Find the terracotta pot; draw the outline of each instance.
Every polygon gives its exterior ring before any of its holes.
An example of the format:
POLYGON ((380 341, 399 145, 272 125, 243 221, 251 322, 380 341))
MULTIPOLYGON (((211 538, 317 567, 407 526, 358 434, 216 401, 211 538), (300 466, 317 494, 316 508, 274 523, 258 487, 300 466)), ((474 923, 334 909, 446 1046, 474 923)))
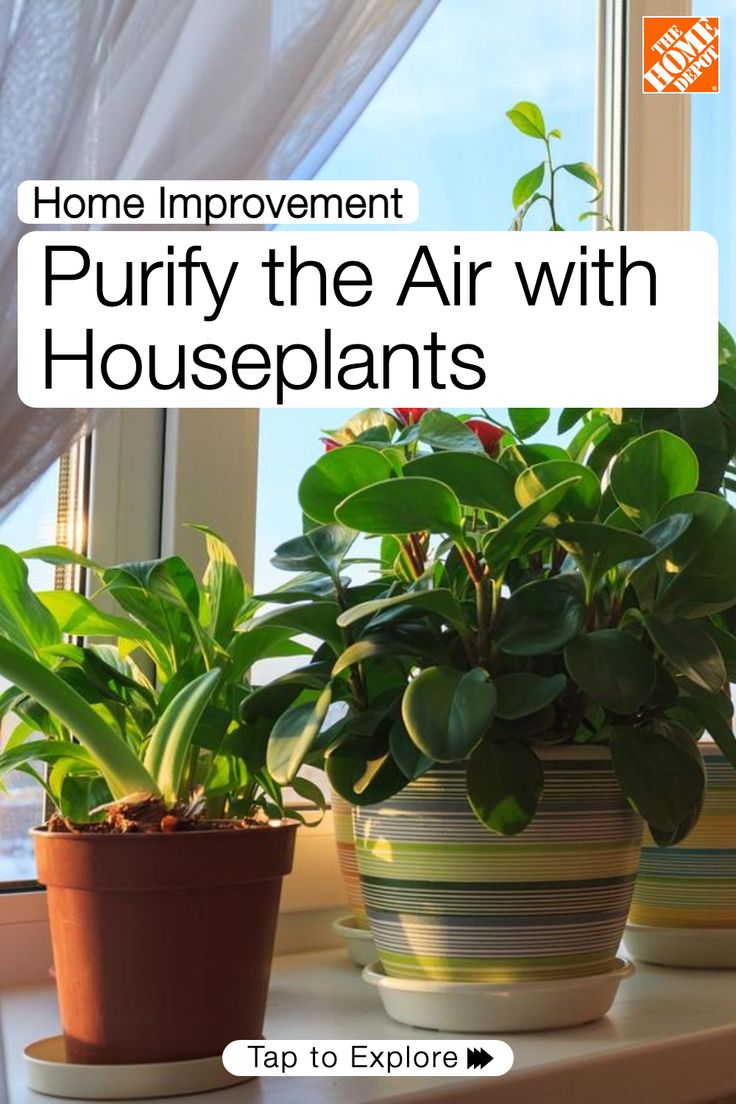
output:
POLYGON ((627 917, 639 858, 643 822, 624 800, 605 748, 558 746, 537 751, 545 767, 544 789, 535 820, 518 836, 504 837, 488 831, 472 814, 466 795, 465 763, 445 764, 431 770, 384 803, 355 809, 356 854, 369 921, 383 970, 391 978, 447 982, 505 983, 570 979, 611 971, 627 917))
POLYGON ((249 830, 115 835, 48 833, 44 828, 33 830, 39 881, 46 886, 61 1016, 68 1061, 78 1063, 139 1063, 183 1060, 218 1055, 233 1038, 261 1038, 282 879, 292 868, 296 824, 286 824, 249 830))

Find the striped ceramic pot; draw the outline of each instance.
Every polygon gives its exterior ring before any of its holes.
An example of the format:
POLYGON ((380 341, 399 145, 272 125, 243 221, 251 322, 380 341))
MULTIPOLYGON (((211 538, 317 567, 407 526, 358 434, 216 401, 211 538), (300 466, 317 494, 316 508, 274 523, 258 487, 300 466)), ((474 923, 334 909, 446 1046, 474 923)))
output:
POLYGON ((719 966, 736 967, 736 772, 711 740, 707 739, 699 744, 705 762, 707 785, 703 811, 696 826, 685 840, 672 847, 657 847, 646 832, 626 936, 626 944, 631 953, 644 960, 675 966, 719 966))
POLYGON ((358 926, 368 929, 368 921, 357 866, 355 841, 353 825, 353 806, 332 791, 331 803, 338 861, 346 897, 352 918, 358 926))
POLYGON ((545 772, 544 792, 533 823, 517 837, 503 837, 490 832, 475 818, 467 802, 464 764, 448 764, 429 772, 386 803, 355 809, 356 852, 367 912, 382 967, 388 976, 451 982, 504 982, 561 979, 604 973, 612 967, 624 927, 638 864, 643 824, 622 798, 606 748, 560 746, 541 751, 545 772))

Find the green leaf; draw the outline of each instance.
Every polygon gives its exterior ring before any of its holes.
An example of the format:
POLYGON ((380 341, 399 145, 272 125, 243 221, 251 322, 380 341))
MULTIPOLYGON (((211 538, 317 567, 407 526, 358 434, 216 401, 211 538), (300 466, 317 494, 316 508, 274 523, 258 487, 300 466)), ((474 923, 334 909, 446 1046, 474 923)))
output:
POLYGON ((19 768, 27 763, 42 762, 51 763, 74 758, 88 767, 94 767, 94 762, 88 751, 80 745, 67 740, 29 740, 9 748, 7 744, 0 754, 0 778, 11 771, 19 768))
POLYGON ((732 607, 736 596, 736 558, 725 551, 736 546, 736 512, 723 497, 700 492, 674 499, 663 511, 663 517, 668 518, 678 514, 689 514, 693 517, 686 531, 668 547, 664 570, 664 584, 657 598, 655 611, 667 617, 682 616, 689 618, 707 616, 732 607))
POLYGON ((506 518, 517 511, 518 505, 514 493, 514 480, 510 472, 488 456, 474 453, 445 451, 420 456, 406 464, 404 471, 407 477, 422 476, 444 483, 455 493, 461 504, 467 507, 486 510, 497 516, 506 518))
POLYGON ((652 693, 656 678, 656 667, 648 649, 636 638, 623 630, 604 629, 582 635, 569 642, 565 650, 565 662, 569 675, 590 699, 617 714, 626 715, 636 713, 652 693))
POLYGON ((592 166, 585 162, 578 162, 560 165, 559 168, 565 171, 589 185, 595 192, 592 202, 598 199, 602 193, 603 189, 602 182, 597 172, 592 166))
POLYGON ((315 572, 327 575, 334 579, 338 578, 343 560, 358 535, 353 531, 337 524, 330 524, 311 529, 302 535, 285 542, 277 547, 271 562, 275 567, 290 571, 307 572, 315 572))
POLYGON ((462 511, 456 495, 446 485, 435 480, 421 477, 408 477, 383 481, 357 491, 340 503, 335 512, 338 520, 350 528, 374 535, 401 535, 424 531, 446 534, 456 537, 462 534, 462 511))
POLYGON ((531 503, 515 513, 501 526, 484 537, 482 541, 483 555, 493 575, 497 578, 501 577, 510 561, 520 553, 529 535, 550 513, 578 480, 576 476, 541 494, 531 503))
POLYGON ((165 801, 172 807, 177 801, 184 767, 195 730, 220 678, 220 670, 215 668, 195 678, 181 689, 166 708, 157 723, 145 754, 144 766, 154 778, 165 801))
POLYGON ((99 564, 85 556, 61 545, 52 545, 35 547, 18 553, 24 559, 38 559, 55 566, 80 566, 97 573, 103 570, 99 564))
POLYGON ((498 698, 496 713, 499 718, 506 720, 514 720, 539 712, 557 699, 568 683, 564 673, 547 677, 529 672, 518 672, 499 677, 495 681, 498 698))
POLYGON ((692 824, 703 797, 705 776, 701 757, 689 734, 678 725, 671 722, 660 730, 648 727, 633 728, 621 726, 612 728, 610 742, 613 765, 624 795, 632 806, 648 823, 658 843, 671 845, 682 839, 692 824))
POLYGON ((466 627, 466 622, 462 612, 462 608, 450 591, 444 588, 432 590, 414 591, 400 594, 387 598, 371 600, 357 605, 339 615, 336 623, 342 628, 347 628, 359 620, 405 605, 423 612, 433 613, 458 627, 466 627))
POLYGON ((343 645, 342 636, 337 625, 337 620, 340 610, 338 603, 327 601, 313 601, 282 606, 249 622, 244 632, 248 634, 260 627, 267 625, 290 629, 295 633, 315 636, 329 644, 336 654, 342 651, 343 645))
POLYGON ((294 706, 284 712, 275 723, 268 743, 267 758, 267 767, 274 780, 281 785, 290 784, 296 776, 319 733, 326 716, 332 697, 332 687, 328 684, 316 700, 294 706))
POLYGON ((118 637, 128 640, 140 642, 149 642, 153 639, 150 631, 131 619, 107 613, 96 606, 85 596, 73 591, 56 590, 45 592, 39 592, 37 596, 52 615, 61 633, 80 637, 118 637))
POLYGON ((119 736, 77 692, 70 687, 56 674, 11 642, 0 637, 0 674, 19 687, 66 726, 87 750, 108 783, 113 797, 121 798, 135 791, 158 795, 158 788, 154 780, 132 751, 119 736))
POLYGON ((517 740, 486 740, 481 742, 472 754, 468 763, 467 780, 468 799, 473 812, 480 822, 493 831, 508 836, 517 834, 525 829, 535 815, 543 788, 543 774, 540 762, 529 746, 517 740))
POLYGON ((545 123, 541 110, 536 104, 526 101, 520 101, 505 114, 516 128, 527 136, 543 140, 547 137, 545 123))
POLYGON ((545 163, 543 162, 520 177, 514 186, 512 194, 512 205, 515 210, 522 206, 538 189, 541 185, 544 179, 545 169, 545 163))
POLYGON ((407 785, 407 778, 388 751, 373 759, 356 756, 349 757, 332 752, 326 759, 326 772, 332 789, 351 804, 361 806, 375 804, 387 800, 407 785))
POLYGON ((318 523, 329 524, 335 522, 335 507, 354 492, 371 485, 389 479, 393 471, 390 461, 378 450, 362 445, 349 445, 326 453, 306 471, 299 485, 298 496, 301 507, 308 516, 318 523))
POLYGON ((485 455, 485 450, 478 437, 458 418, 444 411, 436 409, 432 409, 427 411, 420 421, 418 431, 420 440, 434 449, 458 452, 473 452, 485 455))
POLYGON ((574 577, 562 575, 554 578, 537 580, 523 586, 513 593, 503 606, 495 641, 502 650, 515 655, 538 655, 553 651, 563 646, 580 632, 584 624, 586 612, 581 587, 576 584, 574 577))
POLYGON ((402 699, 402 717, 410 737, 424 754, 437 761, 452 761, 464 759, 490 727, 495 711, 497 695, 486 671, 476 668, 464 673, 448 668, 433 667, 425 669, 409 683, 402 699))
POLYGON ((420 777, 430 769, 434 762, 432 758, 423 754, 409 735, 401 717, 397 717, 392 726, 389 733, 389 749, 394 760, 408 780, 413 780, 420 777))
POLYGON ((617 501, 624 511, 643 528, 657 521, 662 510, 677 497, 694 491, 698 485, 699 473, 697 457, 688 444, 680 438, 666 431, 658 430, 633 439, 624 447, 611 470, 610 483, 617 501))
POLYGON ((564 408, 561 412, 558 419, 557 430, 559 434, 565 433, 570 429, 589 412, 589 408, 564 408))
POLYGON ((592 522, 569 522, 558 525, 554 532, 555 539, 578 563, 581 571, 593 588, 611 568, 630 560, 639 559, 655 552, 655 546, 643 536, 611 525, 592 522))
POLYGON ((679 709, 684 709, 697 719, 700 725, 704 727, 732 766, 736 769, 736 736, 733 730, 732 720, 723 717, 716 703, 716 698, 709 700, 701 698, 682 698, 678 704, 679 709))
POLYGON ((255 663, 265 659, 311 654, 311 649, 291 639, 296 630, 277 625, 258 625, 252 629, 237 633, 227 649, 233 663, 233 670, 237 678, 241 678, 255 663))
POLYGON ((595 517, 601 498, 600 482, 594 472, 582 465, 569 460, 549 460, 526 469, 518 476, 515 486, 515 494, 521 506, 526 506, 540 499, 543 494, 574 477, 576 481, 548 514, 550 523, 570 519, 586 521, 595 517))
POLYGON ((245 595, 243 579, 238 567, 235 557, 228 545, 210 529, 203 525, 190 526, 202 533, 205 537, 209 563, 203 580, 209 596, 210 618, 210 631, 216 641, 222 645, 226 645, 238 622, 245 595))
POLYGON ((386 430, 390 436, 396 429, 396 420, 381 408, 368 408, 352 416, 339 428, 322 430, 325 434, 335 441, 342 445, 350 444, 365 434, 375 431, 386 430))
POLYGON ((727 679, 725 663, 719 649, 707 630, 694 620, 676 619, 665 622, 652 614, 643 618, 645 627, 654 644, 677 671, 706 690, 717 691, 722 689, 727 679))
POLYGON ((53 618, 28 584, 28 569, 22 558, 6 546, 0 544, 0 632, 25 651, 38 655, 41 649, 60 642, 60 632, 53 618))
POLYGON ((508 412, 514 431, 519 438, 523 439, 533 436, 546 424, 550 416, 550 408, 509 408, 508 412))

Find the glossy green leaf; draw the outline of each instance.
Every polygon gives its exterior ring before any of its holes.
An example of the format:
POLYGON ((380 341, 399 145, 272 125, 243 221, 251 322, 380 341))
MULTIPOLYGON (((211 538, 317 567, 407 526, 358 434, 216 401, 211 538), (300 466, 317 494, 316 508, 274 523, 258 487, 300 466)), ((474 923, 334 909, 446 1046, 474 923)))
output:
POLYGON ((655 546, 642 535, 610 525, 591 522, 565 522, 555 529, 555 539, 578 563, 583 574, 589 581, 591 586, 595 586, 610 569, 622 563, 650 555, 656 551, 655 546))
POLYGON ((424 755, 411 738, 401 717, 397 717, 392 726, 389 733, 389 749, 394 760, 408 780, 413 780, 422 776, 433 765, 434 761, 430 756, 424 755))
POLYGON ((594 168, 586 162, 578 162, 560 165, 559 168, 563 169, 573 176, 589 185, 595 192, 592 202, 596 200, 602 194, 603 186, 600 177, 594 168))
POLYGON ((613 766, 624 794, 634 809, 644 817, 658 842, 669 845, 678 842, 693 824, 693 813, 697 814, 704 793, 705 777, 701 757, 689 734, 677 724, 671 723, 658 731, 650 727, 617 726, 612 729, 610 742, 613 766))
POLYGON ((592 701, 617 714, 626 715, 636 713, 650 696, 655 685, 656 669, 650 653, 641 641, 623 630, 603 629, 578 636, 567 644, 565 651, 565 661, 568 672, 574 681, 592 701))
POLYGON ((306 471, 300 483, 298 491, 299 502, 304 512, 317 523, 330 524, 335 521, 335 509, 339 503, 360 489, 389 479, 393 471, 390 461, 379 451, 363 445, 349 445, 326 453, 306 471))
POLYGON ((470 757, 467 774, 468 800, 475 815, 481 823, 496 833, 509 836, 523 831, 534 817, 543 789, 543 774, 541 764, 531 748, 521 741, 486 739, 479 744, 470 757))
POLYGON ((422 477, 409 477, 379 482, 355 492, 339 504, 335 512, 338 521, 350 528, 373 535, 394 534, 407 534, 424 531, 459 536, 462 530, 462 511, 456 495, 443 483, 422 477))
POLYGON ((600 482, 593 471, 570 460, 555 460, 533 465, 518 476, 515 486, 516 497, 522 507, 527 506, 536 501, 545 493, 572 478, 577 480, 549 513, 549 521, 554 522, 570 519, 584 521, 595 517, 601 498, 600 482))
POLYGON ((336 653, 342 651, 343 643, 337 620, 340 610, 337 603, 329 601, 313 601, 282 606, 263 615, 249 622, 244 632, 249 633, 260 627, 267 625, 289 629, 296 633, 315 636, 329 644, 336 653))
POLYGON ((41 649, 60 642, 60 632, 52 616, 30 587, 28 581, 28 568, 22 558, 6 546, 0 544, 0 632, 17 645, 30 653, 38 655, 41 649))
POLYGON ((518 672, 505 675, 495 679, 498 701, 496 713, 499 718, 506 720, 514 720, 539 712, 555 701, 566 687, 567 679, 563 673, 547 677, 530 672, 518 672))
POLYGON ((546 136, 545 120, 540 109, 534 102, 522 101, 514 105, 506 114, 509 119, 516 128, 527 136, 544 140, 546 136))
POLYGON ((357 756, 349 757, 333 753, 328 756, 326 762, 326 773, 332 789, 351 804, 361 806, 374 804, 387 800, 407 785, 407 778, 388 751, 375 758, 371 759, 357 756))
POLYGON ((680 537, 668 547, 664 567, 664 583, 656 600, 656 612, 666 617, 682 616, 689 618, 707 616, 733 607, 736 593, 736 556, 724 554, 726 550, 736 547, 736 510, 721 496, 698 492, 673 500, 663 511, 664 518, 684 513, 692 515, 692 520, 680 537))
POLYGON ((183 770, 195 730, 220 678, 220 670, 215 668, 188 682, 170 702, 157 722, 144 759, 144 767, 153 776, 164 799, 170 805, 174 805, 178 798, 183 770))
POLYGON ((293 706, 282 714, 274 724, 268 744, 267 757, 268 770, 275 781, 280 785, 286 785, 292 782, 303 763, 322 727, 332 698, 331 687, 329 683, 315 701, 293 706))
POLYGON ((553 578, 534 581, 523 586, 512 594, 503 607, 495 640, 502 650, 515 655, 539 655, 556 650, 571 641, 581 630, 585 621, 586 611, 582 591, 573 578, 563 575, 553 578))
POLYGON ((659 518, 661 511, 679 496, 686 495, 695 490, 698 484, 699 472, 697 457, 688 444, 680 438, 664 430, 658 430, 633 439, 626 445, 616 460, 610 475, 611 488, 620 506, 642 528, 652 525, 659 518))
POLYGON ((686 709, 710 735, 730 764, 736 769, 736 734, 734 734, 732 719, 725 719, 716 703, 716 698, 709 700, 704 697, 695 698, 685 697, 678 704, 680 709, 686 709))
POLYGON ((455 493, 460 503, 467 507, 486 510, 500 517, 507 518, 519 509, 514 492, 514 480, 509 471, 484 454, 445 451, 420 456, 408 463, 404 470, 406 476, 422 476, 444 483, 455 493))
POLYGON ((377 599, 359 604, 341 613, 337 622, 341 628, 346 628, 367 617, 372 616, 400 607, 407 606, 407 613, 415 609, 420 611, 434 614, 451 624, 462 627, 466 624, 460 604, 450 591, 444 588, 416 591, 395 595, 389 598, 377 599))
POLYGON ((418 434, 421 441, 436 450, 447 450, 457 452, 472 452, 485 455, 485 451, 477 436, 458 418, 453 415, 438 409, 431 409, 423 416, 419 424, 418 434))
POLYGON ((497 698, 496 691, 486 672, 479 668, 463 673, 452 668, 431 667, 424 670, 409 683, 402 700, 402 717, 409 735, 422 753, 437 761, 452 761, 464 759, 490 727, 494 715, 497 698))
POLYGON ((517 436, 522 439, 530 437, 537 433, 547 422, 550 416, 550 408, 508 408, 510 421, 517 436))
POLYGON ((150 631, 132 619, 108 613, 100 609, 91 601, 83 595, 73 591, 56 590, 37 593, 38 598, 53 616, 61 633, 79 637, 118 637, 133 641, 144 642, 153 642, 153 637, 150 631))
POLYGON ((514 186, 512 194, 512 205, 515 210, 528 201, 541 185, 544 179, 545 169, 545 163, 543 162, 537 166, 521 176, 514 186))
POLYGON ((520 553, 528 537, 543 521, 578 480, 576 476, 541 494, 528 505, 519 510, 499 527, 483 538, 482 543, 483 555, 493 575, 498 578, 502 576, 510 561, 520 553))
POLYGON ((645 627, 654 644, 676 670, 706 690, 717 691, 722 689, 727 679, 725 663, 716 643, 703 626, 696 621, 677 618, 666 622, 652 614, 644 618, 645 627))
POLYGON ((204 585, 208 593, 210 613, 210 630, 216 641, 222 645, 226 645, 238 623, 240 611, 243 605, 245 594, 243 579, 234 556, 229 546, 219 536, 206 526, 200 525, 191 526, 205 536, 208 558, 208 564, 204 578, 204 585))
POLYGON ((310 529, 300 536, 284 542, 277 547, 271 561, 275 567, 290 571, 323 573, 334 579, 339 576, 341 566, 357 535, 354 531, 334 523, 310 529))

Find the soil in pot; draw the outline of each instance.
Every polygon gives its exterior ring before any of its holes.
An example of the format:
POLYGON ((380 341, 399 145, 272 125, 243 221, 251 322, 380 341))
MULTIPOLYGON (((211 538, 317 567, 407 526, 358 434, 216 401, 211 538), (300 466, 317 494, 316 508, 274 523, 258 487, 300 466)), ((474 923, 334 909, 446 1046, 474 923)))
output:
POLYGON ((250 822, 165 822, 154 816, 148 826, 133 815, 132 824, 77 830, 57 821, 33 832, 39 880, 46 887, 62 1023, 68 1060, 77 1063, 138 1063, 187 1060, 218 1055, 231 1039, 261 1037, 282 879, 292 867, 296 823, 272 825, 250 822))
POLYGON ((384 972, 390 977, 451 982, 508 983, 582 977, 612 970, 629 907, 639 858, 642 823, 623 798, 605 748, 560 746, 541 750, 546 782, 536 818, 522 834, 507 838, 490 833, 474 816, 467 802, 464 764, 449 764, 432 770, 385 803, 356 809, 355 824, 358 867, 371 928, 384 972))

